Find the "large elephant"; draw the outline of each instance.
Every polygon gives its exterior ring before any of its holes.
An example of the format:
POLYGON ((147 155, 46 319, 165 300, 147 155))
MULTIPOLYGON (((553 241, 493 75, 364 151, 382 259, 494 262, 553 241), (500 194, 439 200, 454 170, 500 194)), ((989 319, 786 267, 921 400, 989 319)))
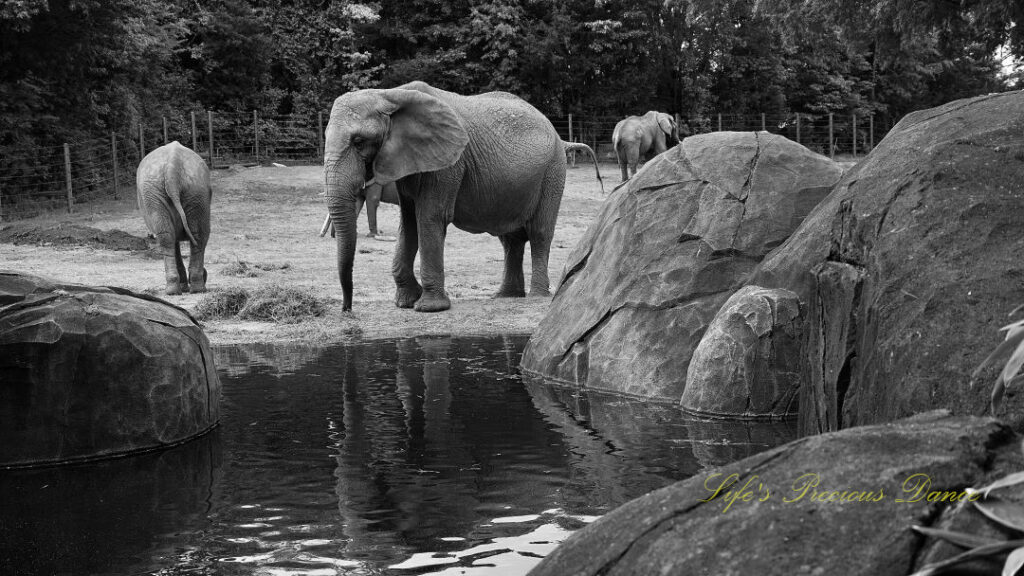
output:
MULTIPOLYGON (((364 202, 367 209, 368 232, 367 236, 383 240, 391 241, 395 239, 382 235, 378 230, 376 217, 378 205, 382 202, 397 205, 399 204, 397 188, 394 182, 383 185, 376 183, 370 184, 357 193, 356 202, 356 216, 360 215, 364 202)), ((329 230, 335 238, 330 213, 325 218, 319 234, 322 238, 329 230)))
POLYGON ((530 241, 532 264, 531 295, 549 295, 548 256, 565 180, 566 148, 548 119, 522 99, 502 91, 464 97, 417 81, 392 89, 369 89, 350 92, 335 100, 325 136, 325 179, 328 208, 336 234, 339 277, 343 292, 343 311, 352 309, 352 269, 356 245, 356 198, 366 182, 396 183, 400 202, 400 226, 392 269, 396 285, 395 305, 420 311, 440 311, 450 308, 444 278, 444 242, 449 223, 471 233, 489 233, 499 237, 505 252, 504 276, 497 297, 525 296, 522 263, 526 241, 530 241), (412 270, 417 251, 421 260, 419 281, 412 270))
POLYGON ((205 292, 207 275, 204 265, 204 256, 210 232, 210 208, 212 197, 209 168, 203 159, 192 150, 175 141, 151 151, 143 158, 137 170, 138 203, 147 226, 158 242, 157 251, 164 259, 167 294, 173 295, 185 292, 205 292), (179 242, 188 240, 190 246, 189 267, 186 275, 179 242))
POLYGON ((668 114, 654 111, 650 111, 642 116, 630 116, 618 122, 613 132, 612 140, 623 182, 636 173, 638 165, 642 158, 650 153, 654 156, 665 152, 669 146, 679 143, 679 131, 675 118, 668 114))

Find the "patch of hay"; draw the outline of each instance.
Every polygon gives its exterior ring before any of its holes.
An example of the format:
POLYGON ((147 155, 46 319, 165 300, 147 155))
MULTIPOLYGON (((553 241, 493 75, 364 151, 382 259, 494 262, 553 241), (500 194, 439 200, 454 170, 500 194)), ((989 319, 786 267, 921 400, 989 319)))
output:
POLYGON ((228 276, 243 277, 255 277, 259 275, 258 271, 276 271, 289 269, 291 267, 289 263, 278 264, 264 263, 252 263, 241 260, 237 260, 221 268, 221 273, 228 276))
POLYGON ((241 320, 264 321, 289 324, 324 315, 328 308, 327 302, 309 290, 277 285, 265 285, 250 291, 244 288, 230 288, 204 295, 197 304, 195 314, 200 320, 228 319, 232 318, 241 320))

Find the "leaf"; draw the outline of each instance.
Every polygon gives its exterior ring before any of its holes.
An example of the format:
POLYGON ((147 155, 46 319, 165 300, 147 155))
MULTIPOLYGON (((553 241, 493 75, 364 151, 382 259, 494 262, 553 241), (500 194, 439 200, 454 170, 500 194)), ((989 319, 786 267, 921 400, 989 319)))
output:
POLYGON ((1024 565, 1024 548, 1018 548, 1009 554, 1002 571, 1002 576, 1016 576, 1024 565))
POLYGON ((997 499, 989 499, 987 500, 974 502, 975 507, 984 515, 994 521, 1006 527, 1019 531, 1024 532, 1024 506, 1013 502, 997 499))
POLYGON ((994 384, 990 400, 991 415, 995 416, 1001 403, 1006 386, 1003 380, 1000 376, 994 384))
POLYGON ((917 572, 909 576, 933 576, 939 573, 946 568, 972 559, 999 554, 1008 550, 1017 549, 1024 545, 1024 540, 1011 540, 977 547, 953 557, 927 565, 917 572))
POLYGON ((912 529, 922 534, 943 540, 960 547, 969 549, 998 543, 1003 541, 993 538, 966 533, 932 528, 921 526, 913 526, 912 529))
POLYGON ((1020 472, 1011 474, 999 479, 984 487, 977 490, 983 494, 986 499, 991 491, 997 489, 1012 486, 1017 484, 1024 483, 1024 472, 1020 472))
POLYGON ((1024 331, 1021 331, 1019 344, 1011 357, 1006 364, 1000 376, 1004 382, 1010 382, 1017 374, 1024 365, 1024 331))
POLYGON ((974 371, 971 376, 971 380, 975 380, 985 368, 997 362, 1020 344, 1021 341, 1024 341, 1024 329, 1011 335, 992 351, 974 371))

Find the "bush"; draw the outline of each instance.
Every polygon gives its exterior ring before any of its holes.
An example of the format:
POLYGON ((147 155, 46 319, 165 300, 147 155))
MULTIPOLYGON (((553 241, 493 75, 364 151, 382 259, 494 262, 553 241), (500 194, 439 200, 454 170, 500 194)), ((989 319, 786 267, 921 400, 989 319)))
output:
POLYGON ((251 291, 244 288, 230 288, 221 291, 208 293, 197 304, 195 314, 200 320, 226 319, 235 318, 241 320, 268 321, 282 323, 296 323, 309 318, 322 316, 327 310, 328 306, 325 300, 319 297, 310 290, 276 285, 266 285, 251 291))

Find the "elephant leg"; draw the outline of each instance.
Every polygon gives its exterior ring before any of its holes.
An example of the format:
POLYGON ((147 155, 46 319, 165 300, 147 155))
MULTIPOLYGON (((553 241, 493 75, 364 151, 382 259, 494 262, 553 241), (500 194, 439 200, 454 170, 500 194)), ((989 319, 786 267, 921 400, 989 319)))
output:
POLYGON ((187 275, 182 258, 179 244, 170 233, 159 234, 158 239, 165 266, 166 294, 171 295, 177 295, 188 291, 187 275))
POLYGON ((523 270, 523 260, 525 245, 527 238, 525 229, 521 229, 511 233, 500 235, 499 239, 504 249, 504 271, 503 280, 499 291, 495 294, 495 298, 512 297, 525 297, 525 286, 523 270))
POLYGON ((627 170, 627 161, 624 154, 620 151, 616 149, 616 155, 619 167, 620 167, 622 181, 625 182, 629 177, 627 170))
POLYGON ((413 270, 415 257, 418 250, 418 229, 416 220, 415 207, 411 199, 403 198, 399 204, 400 220, 397 244, 393 259, 392 271, 396 286, 395 304, 401 308, 412 308, 420 297, 422 293, 422 289, 416 278, 413 270))
MULTIPOLYGON (((356 218, 358 218, 362 211, 363 206, 365 202, 365 198, 363 193, 359 193, 356 197, 355 206, 355 210, 356 218)), ((366 236, 370 237, 374 236, 373 232, 373 228, 371 226, 370 231, 366 236)))
POLYGON ((640 150, 636 147, 630 147, 627 151, 627 162, 629 167, 630 175, 635 175, 637 171, 640 158, 640 150))
POLYGON ((421 312, 435 312, 449 309, 451 304, 445 289, 444 250, 447 227, 453 220, 456 195, 461 186, 461 174, 443 173, 421 174, 420 183, 420 195, 416 200, 415 214, 419 243, 420 265, 420 279, 422 283, 423 292, 414 305, 415 310, 421 312))
POLYGON ((374 237, 379 234, 377 223, 377 210, 380 203, 381 193, 381 188, 378 186, 372 186, 372 190, 367 190, 366 199, 367 216, 369 229, 369 236, 374 237))
POLYGON ((206 288, 207 272, 204 266, 205 252, 205 246, 197 246, 190 243, 190 250, 188 278, 190 292, 195 293, 205 292, 206 288))
POLYGON ((531 281, 530 296, 538 296, 543 297, 550 296, 550 282, 548 274, 548 265, 550 249, 565 183, 565 171, 559 165, 553 165, 548 171, 543 182, 542 197, 536 213, 532 219, 526 223, 525 231, 530 243, 531 259, 531 281))

